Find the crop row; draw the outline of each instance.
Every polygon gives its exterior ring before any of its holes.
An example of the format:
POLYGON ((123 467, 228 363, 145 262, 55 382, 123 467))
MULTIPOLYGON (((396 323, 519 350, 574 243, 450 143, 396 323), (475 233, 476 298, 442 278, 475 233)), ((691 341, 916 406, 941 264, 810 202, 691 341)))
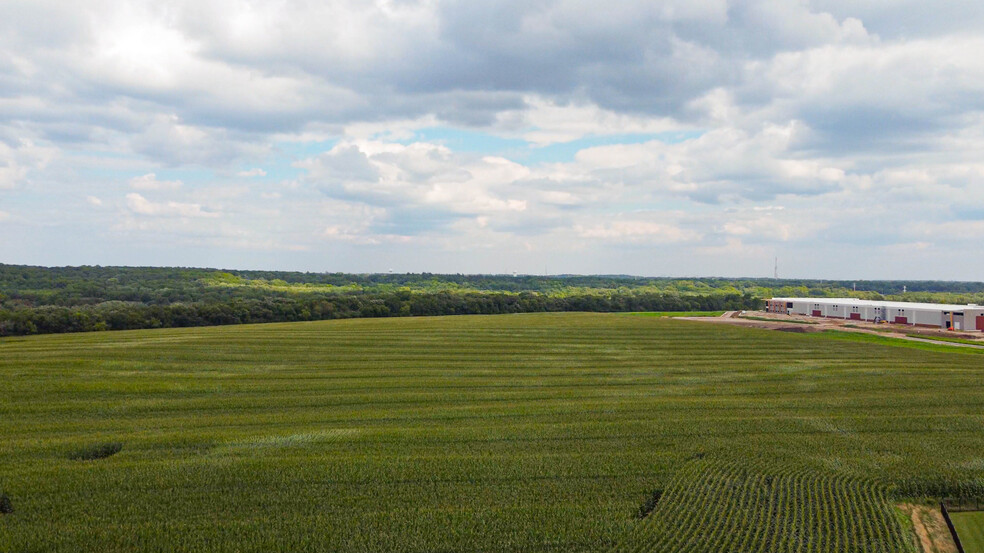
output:
POLYGON ((696 460, 681 471, 662 495, 656 508, 617 550, 634 553, 653 552, 665 553, 718 551, 812 553, 863 552, 867 553, 912 551, 911 541, 905 534, 886 499, 883 486, 857 479, 825 475, 804 469, 778 471, 761 467, 696 460))
POLYGON ((184 551, 200 553, 283 550, 408 553, 443 551, 598 553, 617 546, 636 551, 908 551, 887 502, 924 495, 972 496, 984 489, 984 356, 910 350, 804 335, 619 314, 547 314, 488 317, 408 318, 0 338, 0 495, 7 496, 13 512, 0 515, 0 551, 184 551))

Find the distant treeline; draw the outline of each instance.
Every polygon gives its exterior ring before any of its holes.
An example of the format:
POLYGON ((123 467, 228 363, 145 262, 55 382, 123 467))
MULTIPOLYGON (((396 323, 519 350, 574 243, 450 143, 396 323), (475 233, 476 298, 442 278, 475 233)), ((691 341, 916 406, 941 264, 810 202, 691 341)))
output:
POLYGON ((48 333, 334 319, 339 318, 572 311, 678 311, 759 309, 763 299, 774 295, 805 296, 852 296, 874 299, 899 299, 904 286, 908 293, 903 299, 984 303, 984 282, 840 281, 706 278, 644 278, 618 275, 582 276, 387 274, 360 274, 257 271, 226 271, 192 268, 118 267, 33 267, 0 264, 0 336, 48 333))
POLYGON ((559 311, 586 311, 607 312, 630 311, 687 311, 745 309, 758 308, 760 301, 750 296, 732 295, 698 295, 688 296, 646 293, 554 297, 528 292, 518 294, 469 292, 454 293, 438 292, 434 293, 398 293, 384 294, 366 293, 326 296, 235 298, 225 302, 176 303, 168 305, 149 305, 116 301, 70 307, 53 305, 0 310, 0 336, 69 332, 219 325, 373 317, 517 313, 559 311))

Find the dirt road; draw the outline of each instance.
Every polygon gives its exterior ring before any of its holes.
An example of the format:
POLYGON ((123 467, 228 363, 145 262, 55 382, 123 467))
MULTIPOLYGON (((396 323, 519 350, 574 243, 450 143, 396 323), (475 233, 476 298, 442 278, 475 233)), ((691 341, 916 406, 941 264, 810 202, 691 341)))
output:
POLYGON ((729 324, 790 332, 810 333, 831 330, 868 334, 925 343, 975 349, 984 349, 984 339, 978 336, 899 325, 878 325, 852 320, 795 316, 761 312, 739 312, 729 311, 718 317, 675 317, 676 319, 697 321, 714 324, 729 324), (959 343, 932 339, 932 336, 949 337, 976 340, 980 340, 980 344, 959 343), (910 336, 915 333, 924 334, 926 338, 910 336))

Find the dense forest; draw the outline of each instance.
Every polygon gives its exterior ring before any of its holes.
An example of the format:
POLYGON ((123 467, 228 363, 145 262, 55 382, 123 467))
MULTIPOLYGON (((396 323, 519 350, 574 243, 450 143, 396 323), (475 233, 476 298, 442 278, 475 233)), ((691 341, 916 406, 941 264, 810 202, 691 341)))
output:
POLYGON ((69 332, 333 319, 337 318, 512 313, 555 311, 703 311, 761 308, 762 300, 773 295, 831 296, 984 303, 984 283, 927 281, 839 281, 707 278, 649 278, 615 275, 584 276, 570 275, 542 276, 403 274, 361 274, 218 270, 214 269, 92 266, 51 268, 0 264, 0 336, 69 332))

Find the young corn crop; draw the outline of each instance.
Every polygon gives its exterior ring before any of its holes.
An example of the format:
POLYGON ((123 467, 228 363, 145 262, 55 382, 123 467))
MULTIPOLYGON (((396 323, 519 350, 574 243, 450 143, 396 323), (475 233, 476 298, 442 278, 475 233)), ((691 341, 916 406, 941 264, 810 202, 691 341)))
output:
POLYGON ((800 552, 913 552, 911 534, 892 506, 897 502, 981 494, 984 471, 984 357, 957 350, 925 350, 654 317, 571 313, 558 314, 376 319, 0 338, 0 490, 10 508, 0 515, 0 551, 175 551, 194 552, 305 551, 415 553, 439 551, 526 552, 683 551, 800 552))
POLYGON ((727 551, 758 552, 913 552, 911 537, 902 528, 887 497, 884 485, 856 478, 819 474, 805 470, 784 470, 752 463, 732 464, 698 461, 687 466, 674 477, 655 510, 616 550, 636 553, 654 551, 669 553, 727 551))

